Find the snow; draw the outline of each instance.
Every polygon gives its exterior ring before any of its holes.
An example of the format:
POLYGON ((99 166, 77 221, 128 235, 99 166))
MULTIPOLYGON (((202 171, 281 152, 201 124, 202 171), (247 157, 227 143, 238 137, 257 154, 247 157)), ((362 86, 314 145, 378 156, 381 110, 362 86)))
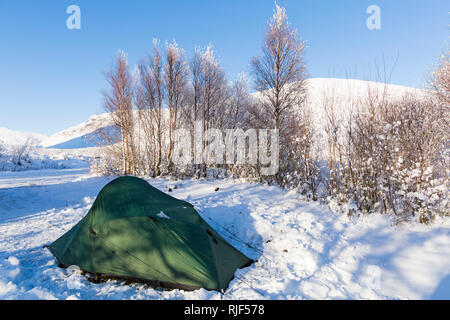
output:
POLYGON ((172 220, 176 220, 168 216, 163 212, 162 211, 158 213, 157 216, 161 218, 172 220))
POLYGON ((368 98, 369 94, 373 95, 385 93, 388 99, 394 101, 403 97, 408 94, 420 96, 425 95, 426 91, 421 89, 370 81, 354 79, 324 78, 311 78, 306 81, 307 93, 306 106, 311 112, 311 117, 315 128, 318 129, 318 144, 326 144, 326 135, 328 116, 326 110, 326 105, 332 103, 334 106, 334 112, 337 122, 347 120, 358 104, 357 102, 368 98))
POLYGON ((41 145, 44 140, 48 138, 46 135, 37 133, 24 132, 10 129, 4 127, 0 127, 0 145, 21 145, 28 141, 32 141, 36 145, 41 145))
MULTIPOLYGON (((427 91, 422 89, 371 81, 355 79, 335 78, 309 78, 305 81, 306 93, 306 102, 305 100, 306 109, 311 111, 311 117, 314 127, 317 131, 319 141, 317 145, 326 144, 326 129, 328 118, 326 110, 326 106, 331 104, 335 107, 333 112, 336 118, 337 122, 342 122, 348 118, 357 106, 357 102, 366 100, 370 95, 385 93, 388 99, 396 100, 401 98, 408 94, 420 96, 424 96, 427 91)), ((260 93, 256 92, 251 95, 257 99, 265 99, 260 93)))
POLYGON ((0 127, 0 144, 8 146, 22 145, 28 141, 30 141, 33 146, 55 149, 73 149, 90 148, 95 146, 95 133, 100 129, 104 128, 108 129, 112 124, 110 117, 107 113, 96 115, 94 115, 84 122, 49 136, 44 134, 18 131, 2 127, 0 127))
MULTIPOLYGON (((98 155, 98 149, 93 147, 92 139, 98 129, 110 127, 111 123, 107 114, 93 116, 85 122, 50 136, 0 128, 0 143, 8 146, 19 145, 32 140, 36 147, 32 151, 30 163, 13 170, 28 169, 20 172, 0 171, 0 299, 239 299, 450 299, 450 220, 437 217, 432 226, 411 223, 396 225, 391 217, 379 215, 348 216, 331 200, 328 206, 315 202, 304 201, 297 193, 272 186, 244 183, 233 180, 193 180, 147 179, 151 184, 165 192, 170 188, 172 196, 191 202, 208 223, 234 246, 256 261, 252 266, 238 271, 223 297, 217 292, 202 290, 187 292, 181 290, 161 291, 139 284, 126 285, 118 280, 95 284, 88 281, 75 266, 65 269, 58 268, 52 255, 44 246, 51 243, 67 231, 87 213, 98 193, 112 178, 95 176, 89 173, 89 159, 98 155)), ((383 90, 383 85, 360 80, 314 78, 307 81, 309 94, 308 104, 318 127, 323 127, 325 116, 323 101, 325 92, 331 92, 336 100, 337 113, 343 116, 349 112, 354 97, 365 97, 368 85, 374 90, 383 90)), ((398 97, 407 92, 424 92, 421 90, 387 84, 388 94, 398 97)), ((8 170, 8 163, 4 164, 0 157, 0 170, 8 170)), ((160 218, 170 218, 161 211, 160 218)))
POLYGON ((93 134, 102 128, 107 128, 113 125, 108 113, 104 113, 102 114, 91 116, 88 120, 75 126, 54 134, 50 136, 42 142, 42 145, 47 148, 66 149, 87 148, 93 146, 93 134))
MULTIPOLYGON (((332 212, 328 207, 316 202, 306 202, 297 193, 272 186, 244 183, 233 180, 184 180, 176 182, 177 188, 172 190, 171 195, 191 202, 208 223, 237 248, 256 261, 252 266, 237 271, 223 299, 450 299, 450 220, 438 220, 431 226, 409 223, 395 226, 389 217, 380 215, 354 216, 350 218, 346 215, 332 212)), ((153 289, 141 284, 125 284, 119 281, 110 281, 99 284, 90 283, 77 267, 64 269, 57 267, 54 257, 43 246, 49 244, 67 231, 86 214, 98 193, 112 178, 92 176, 86 168, 78 168, 0 173, 0 299, 220 299, 222 294, 202 289, 190 292, 179 290, 165 291, 153 289)), ((153 185, 163 191, 174 184, 172 179, 147 179, 153 185)))

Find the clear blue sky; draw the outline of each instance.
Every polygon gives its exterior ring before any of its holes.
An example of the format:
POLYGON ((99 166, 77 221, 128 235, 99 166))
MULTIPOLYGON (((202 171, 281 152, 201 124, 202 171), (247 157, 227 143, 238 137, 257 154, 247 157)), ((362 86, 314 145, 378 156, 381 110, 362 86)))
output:
MULTIPOLYGON (((196 45, 204 46, 212 42, 230 80, 241 72, 248 72, 251 57, 260 54, 264 30, 274 8, 272 0, 149 0, 145 1, 55 0, 0 0, 0 125, 11 129, 51 134, 86 120, 90 115, 102 112, 101 91, 107 86, 102 73, 108 69, 118 48, 129 53, 129 63, 134 66, 151 48, 153 37, 162 41, 175 39, 190 57, 196 45), (81 30, 66 29, 66 8, 73 3, 81 8, 81 30)), ((449 0, 313 0, 279 0, 278 4, 285 7, 291 24, 297 28, 302 38, 308 42, 306 60, 311 77, 350 77, 371 80, 375 79, 376 63, 382 64, 384 55, 388 71, 399 57, 390 83, 420 87, 448 43, 449 0), (381 30, 368 30, 366 26, 366 8, 373 3, 381 8, 381 30)))

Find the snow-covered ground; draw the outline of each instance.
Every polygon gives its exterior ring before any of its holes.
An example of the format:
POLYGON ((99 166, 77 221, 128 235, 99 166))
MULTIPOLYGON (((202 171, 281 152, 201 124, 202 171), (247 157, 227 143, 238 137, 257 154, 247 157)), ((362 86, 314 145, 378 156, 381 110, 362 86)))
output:
MULTIPOLYGON (((346 215, 334 213, 322 204, 302 200, 298 194, 278 188, 229 180, 211 181, 188 180, 175 182, 167 179, 149 179, 150 183, 164 191, 171 187, 173 196, 192 202, 207 222, 240 250, 257 261, 252 266, 238 271, 223 299, 359 299, 396 298, 403 299, 450 298, 450 220, 438 220, 431 226, 409 224, 395 225, 388 217, 377 215, 350 218, 346 215)), ((0 144, 11 148, 31 141, 34 146, 27 162, 18 167, 11 165, 8 154, 0 156, 0 299, 221 299, 220 293, 201 290, 190 292, 179 291, 157 291, 142 285, 128 285, 115 281, 99 284, 91 283, 75 269, 58 269, 52 255, 43 246, 52 242, 68 230, 86 214, 101 189, 111 178, 97 177, 89 174, 89 160, 99 155, 94 142, 97 130, 110 127, 111 123, 107 114, 94 115, 85 122, 50 136, 0 128, 0 144), (48 170, 31 169, 59 168, 48 170)), ((380 91, 384 85, 358 80, 336 79, 309 79, 308 84, 309 98, 307 102, 312 110, 317 127, 321 127, 325 118, 323 106, 324 93, 332 92, 340 115, 346 114, 354 97, 364 97, 369 86, 380 91)), ((388 92, 395 97, 411 91, 419 93, 419 89, 388 85, 388 92)))
MULTIPOLYGON (((345 215, 333 213, 326 207, 316 202, 304 202, 296 193, 283 190, 277 187, 246 183, 230 180, 210 181, 149 179, 150 183, 165 192, 171 187, 173 196, 192 202, 204 218, 233 245, 258 262, 239 271, 222 298, 230 299, 450 299, 450 220, 439 220, 431 226, 409 224, 396 226, 385 216, 377 215, 350 218, 345 215)), ((181 290, 159 291, 140 284, 126 285, 116 280, 94 285, 75 269, 58 269, 52 254, 42 246, 52 242, 68 230, 86 214, 101 189, 111 178, 90 176, 87 168, 66 169, 0 173, 0 299, 221 299, 221 293, 203 290, 187 292, 181 290)))

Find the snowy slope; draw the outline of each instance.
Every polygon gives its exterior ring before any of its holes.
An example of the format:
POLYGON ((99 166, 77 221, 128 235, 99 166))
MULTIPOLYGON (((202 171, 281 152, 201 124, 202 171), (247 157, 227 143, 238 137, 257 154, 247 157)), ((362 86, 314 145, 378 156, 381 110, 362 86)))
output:
POLYGON ((110 127, 112 124, 111 119, 107 113, 103 113, 103 114, 91 116, 87 121, 75 126, 54 134, 43 141, 42 145, 47 148, 65 149, 69 149, 93 147, 95 146, 92 141, 98 129, 110 127))
POLYGON ((333 97, 337 114, 344 116, 348 115, 349 112, 357 100, 367 98, 369 91, 373 94, 376 93, 386 93, 389 99, 395 99, 400 98, 408 93, 422 95, 425 91, 420 89, 390 84, 386 84, 375 82, 362 80, 352 79, 322 78, 312 78, 307 80, 307 105, 312 111, 313 120, 319 127, 323 127, 326 121, 326 116, 324 104, 329 97, 333 97))
MULTIPOLYGON (((394 226, 386 216, 373 215, 350 219, 347 215, 333 213, 326 207, 316 202, 304 202, 296 192, 289 192, 274 186, 244 183, 231 180, 209 181, 184 180, 175 182, 167 179, 149 179, 150 183, 166 193, 170 186, 173 191, 171 195, 191 202, 208 223, 237 248, 257 261, 249 267, 238 271, 225 294, 223 299, 403 299, 450 299, 450 220, 441 220, 431 226, 415 225, 394 226), (221 187, 216 193, 215 187, 221 187)), ((189 293, 181 290, 158 291, 141 284, 125 285, 117 280, 99 284, 90 283, 76 268, 59 269, 50 251, 41 247, 50 243, 67 231, 86 214, 102 187, 112 179, 89 175, 87 169, 72 169, 11 173, 0 173, 0 299, 221 299, 220 293, 201 289, 189 293)))
POLYGON ((0 144, 11 145, 21 145, 28 141, 33 141, 33 145, 40 145, 49 137, 43 134, 26 132, 25 132, 8 129, 9 128, 0 127, 0 144))
POLYGON ((65 149, 88 148, 96 146, 93 142, 96 133, 99 129, 111 127, 112 123, 107 113, 91 116, 87 121, 49 136, 43 134, 18 131, 0 127, 0 143, 8 145, 20 145, 24 143, 30 138, 34 146, 41 146, 45 148, 65 149))
MULTIPOLYGON (((391 84, 386 84, 377 82, 353 79, 327 78, 311 78, 306 81, 306 108, 311 111, 312 119, 316 129, 322 134, 327 122, 327 115, 325 109, 325 105, 332 99, 337 117, 342 120, 348 117, 357 102, 368 97, 369 91, 371 94, 380 93, 386 93, 388 99, 397 99, 402 97, 406 94, 410 94, 425 95, 425 90, 391 84)), ((262 98, 261 94, 253 92, 253 96, 258 99, 262 98)))

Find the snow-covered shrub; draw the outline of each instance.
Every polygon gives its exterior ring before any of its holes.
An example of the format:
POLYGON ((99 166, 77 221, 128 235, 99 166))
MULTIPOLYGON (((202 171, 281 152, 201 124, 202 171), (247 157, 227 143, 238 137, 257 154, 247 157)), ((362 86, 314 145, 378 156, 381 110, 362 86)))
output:
POLYGON ((22 144, 14 145, 10 146, 11 161, 14 165, 18 166, 22 166, 26 163, 31 163, 30 154, 33 150, 34 144, 35 144, 33 139, 29 138, 22 144))
POLYGON ((11 156, 7 150, 7 153, 0 157, 0 171, 23 171, 30 170, 53 169, 63 169, 72 167, 72 163, 74 159, 68 159, 62 160, 51 158, 47 155, 43 155, 36 152, 30 153, 25 157, 18 161, 17 157, 11 156))
POLYGON ((449 136, 445 124, 444 108, 433 98, 408 95, 396 100, 389 99, 383 94, 373 93, 360 102, 345 126, 345 142, 338 146, 341 151, 339 165, 329 190, 331 195, 341 200, 355 203, 361 212, 390 212, 405 218, 416 217, 422 222, 427 223, 432 221, 435 214, 445 214, 448 210, 447 195, 449 170, 444 166, 448 161, 448 146, 449 136))
POLYGON ((431 87, 438 100, 447 105, 447 109, 450 103, 450 51, 448 51, 441 57, 439 66, 432 72, 431 77, 431 82, 430 80, 431 87))
POLYGON ((99 151, 97 156, 90 158, 90 169, 91 173, 98 175, 120 175, 123 161, 121 157, 120 147, 114 144, 110 145, 102 146, 98 148, 99 151))

